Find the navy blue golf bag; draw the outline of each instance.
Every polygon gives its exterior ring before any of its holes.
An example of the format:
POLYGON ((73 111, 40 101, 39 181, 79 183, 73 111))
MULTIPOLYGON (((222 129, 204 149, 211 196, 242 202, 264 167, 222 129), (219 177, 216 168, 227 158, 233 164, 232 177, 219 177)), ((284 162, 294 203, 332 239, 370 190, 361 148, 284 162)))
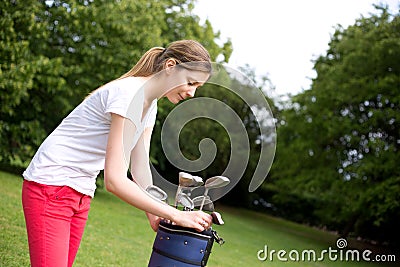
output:
POLYGON ((153 246, 153 250, 151 256, 148 267, 189 267, 206 266, 208 259, 210 255, 214 240, 219 244, 223 244, 223 239, 219 237, 215 231, 211 229, 211 228, 202 232, 198 232, 195 230, 190 228, 186 228, 162 221, 161 220, 153 246))

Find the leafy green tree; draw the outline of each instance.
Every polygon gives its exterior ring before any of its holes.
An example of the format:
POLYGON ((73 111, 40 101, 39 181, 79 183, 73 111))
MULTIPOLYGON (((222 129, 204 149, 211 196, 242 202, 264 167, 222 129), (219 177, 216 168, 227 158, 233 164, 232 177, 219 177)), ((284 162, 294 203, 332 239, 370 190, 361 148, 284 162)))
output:
POLYGON ((345 237, 351 232, 368 238, 396 243, 393 233, 396 229, 395 224, 400 218, 400 168, 398 163, 400 143, 399 127, 400 117, 400 14, 391 15, 385 7, 377 7, 380 13, 358 19, 354 25, 345 29, 338 26, 332 38, 326 55, 318 58, 315 63, 317 78, 313 79, 312 88, 292 98, 292 107, 284 111, 282 124, 278 131, 278 145, 276 162, 273 167, 273 185, 265 186, 276 193, 273 200, 281 206, 289 209, 299 220, 327 226, 340 231, 345 237), (285 199, 294 199, 290 208, 285 199))
POLYGON ((70 71, 62 63, 62 59, 58 57, 50 57, 36 52, 44 46, 43 41, 49 37, 48 24, 41 22, 35 14, 41 12, 42 5, 37 1, 1 1, 0 18, 0 74, 0 98, 1 102, 0 111, 0 163, 18 166, 25 165, 47 133, 53 125, 53 114, 64 113, 70 108, 64 98, 70 94, 65 89, 66 82, 62 75, 70 71))
MULTIPOLYGON (((208 21, 203 25, 199 25, 199 18, 190 12, 195 2, 191 0, 173 0, 151 1, 144 0, 110 1, 77 0, 67 1, 56 0, 52 1, 19 1, 12 0, 1 2, 0 54, 1 58, 0 95, 2 104, 0 110, 0 147, 1 151, 0 164, 25 167, 38 146, 48 133, 52 131, 66 114, 72 110, 90 91, 128 71, 144 52, 152 46, 162 46, 181 38, 191 38, 199 40, 208 48, 214 59, 223 54, 227 61, 232 50, 230 41, 217 45, 219 33, 215 33, 208 21)), ((160 113, 169 111, 161 106, 160 113)))

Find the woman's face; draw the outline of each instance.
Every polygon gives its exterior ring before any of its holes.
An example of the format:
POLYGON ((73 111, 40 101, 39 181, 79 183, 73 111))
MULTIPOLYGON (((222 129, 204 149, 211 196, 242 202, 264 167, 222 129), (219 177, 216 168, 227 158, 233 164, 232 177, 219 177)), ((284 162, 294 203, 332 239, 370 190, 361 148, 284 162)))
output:
POLYGON ((185 69, 175 69, 174 72, 170 75, 170 79, 172 79, 172 83, 168 83, 173 85, 171 90, 168 90, 164 97, 167 97, 171 103, 176 104, 185 99, 194 96, 197 88, 203 85, 209 78, 209 74, 205 72, 199 71, 193 71, 185 69))

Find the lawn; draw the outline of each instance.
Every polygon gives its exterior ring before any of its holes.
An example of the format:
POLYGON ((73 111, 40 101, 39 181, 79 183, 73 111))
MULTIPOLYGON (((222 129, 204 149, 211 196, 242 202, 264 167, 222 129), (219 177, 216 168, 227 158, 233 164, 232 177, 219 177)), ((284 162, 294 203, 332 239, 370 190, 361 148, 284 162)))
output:
MULTIPOLYGON (((326 253, 323 261, 296 261, 289 259, 289 252, 296 249, 300 253, 305 250, 313 250, 317 252, 317 258, 321 251, 328 248, 337 249, 335 244, 337 237, 330 233, 251 211, 237 208, 216 206, 223 216, 226 225, 213 227, 227 241, 222 247, 215 243, 208 267, 265 266, 350 266, 359 267, 368 266, 375 267, 382 264, 352 261, 331 261, 326 253), (288 253, 282 256, 289 261, 279 261, 277 253, 273 254, 273 260, 260 261, 257 257, 257 251, 262 250, 268 246, 268 254, 272 250, 284 250, 288 253)), ((121 201, 109 193, 102 190, 98 190, 92 204, 88 222, 80 249, 74 266, 86 266, 90 267, 111 266, 147 266, 155 233, 149 227, 144 213, 121 201)), ((9 267, 29 266, 29 258, 26 233, 20 198, 22 178, 0 171, 0 266, 9 267)), ((349 240, 349 245, 355 245, 354 241, 349 240)), ((262 252, 259 256, 266 256, 262 252)))

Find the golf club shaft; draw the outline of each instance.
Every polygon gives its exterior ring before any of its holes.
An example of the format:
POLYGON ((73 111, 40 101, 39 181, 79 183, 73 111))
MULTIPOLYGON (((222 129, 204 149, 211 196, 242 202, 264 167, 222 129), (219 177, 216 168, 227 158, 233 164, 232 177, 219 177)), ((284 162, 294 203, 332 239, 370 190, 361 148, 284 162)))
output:
POLYGON ((206 188, 204 194, 203 195, 203 199, 199 210, 202 211, 205 201, 206 197, 208 193, 208 188, 206 188))
POLYGON ((178 186, 175 198, 174 207, 177 208, 178 206, 178 197, 182 190, 182 189, 181 185, 178 185, 178 186))

